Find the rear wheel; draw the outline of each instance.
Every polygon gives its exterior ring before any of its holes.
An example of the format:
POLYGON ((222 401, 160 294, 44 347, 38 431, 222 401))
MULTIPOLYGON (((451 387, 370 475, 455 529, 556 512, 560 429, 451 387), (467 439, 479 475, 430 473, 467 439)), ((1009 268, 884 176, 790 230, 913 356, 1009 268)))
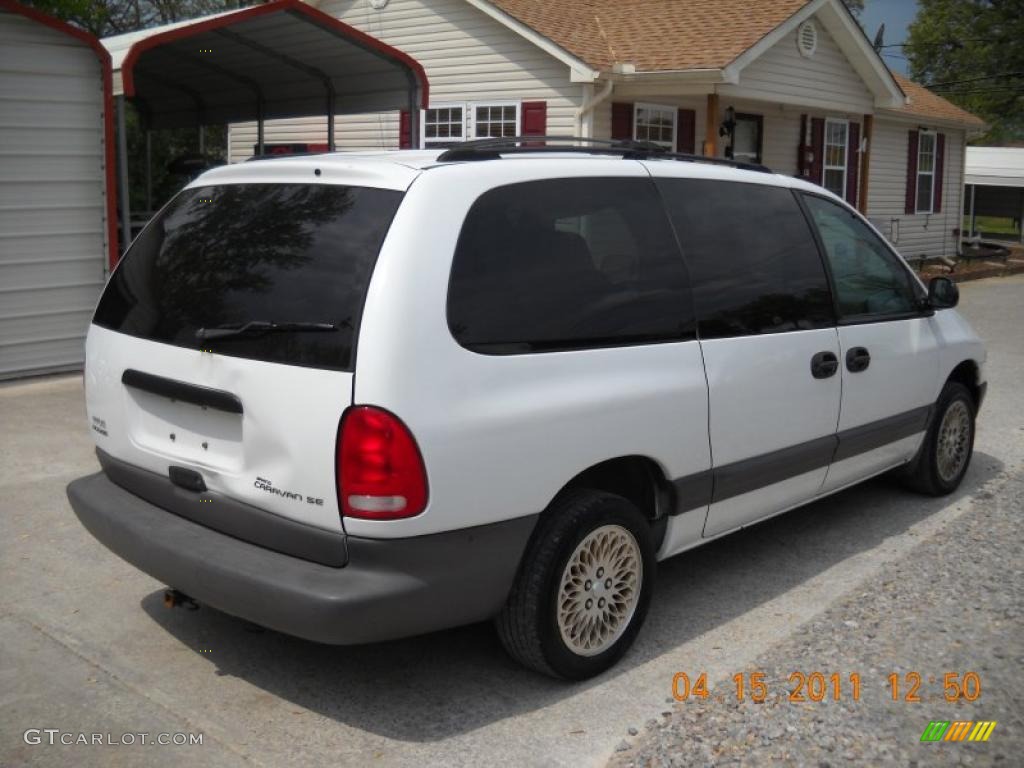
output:
POLYGON ((578 681, 595 675, 614 665, 632 644, 645 617, 653 588, 654 548, 648 522, 630 501, 617 495, 582 488, 567 493, 553 503, 538 525, 508 600, 496 623, 503 645, 512 656, 525 665, 545 674, 578 681))
POLYGON ((905 474, 905 483, 914 490, 931 495, 939 496, 949 494, 959 486, 968 468, 973 450, 975 430, 975 404, 969 389, 959 382, 948 382, 937 400, 935 413, 923 443, 917 455, 905 474))

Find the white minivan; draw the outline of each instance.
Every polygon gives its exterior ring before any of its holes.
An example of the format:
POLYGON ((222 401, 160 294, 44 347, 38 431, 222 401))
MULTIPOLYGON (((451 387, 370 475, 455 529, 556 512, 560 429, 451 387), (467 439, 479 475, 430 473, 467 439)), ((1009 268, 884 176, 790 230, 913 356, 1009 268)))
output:
POLYGON ((635 142, 559 146, 485 140, 442 151, 318 155, 250 162, 207 171, 174 198, 141 233, 109 280, 88 333, 85 378, 88 419, 103 471, 70 483, 68 497, 83 525, 109 549, 182 595, 275 630, 326 643, 364 643, 493 619, 507 651, 531 668, 567 679, 585 679, 613 665, 633 642, 649 608, 657 561, 897 467, 917 490, 941 495, 957 488, 971 459, 975 415, 985 393, 984 347, 956 310, 957 287, 943 277, 925 287, 873 227, 846 203, 819 187, 754 166, 674 155, 635 142))

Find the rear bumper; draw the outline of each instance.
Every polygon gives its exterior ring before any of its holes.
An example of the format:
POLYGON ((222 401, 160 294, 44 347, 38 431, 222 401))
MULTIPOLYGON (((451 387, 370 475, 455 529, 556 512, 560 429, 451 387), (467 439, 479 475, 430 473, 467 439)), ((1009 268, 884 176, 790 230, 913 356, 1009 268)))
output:
POLYGON ((341 569, 282 554, 208 528, 167 511, 119 487, 102 472, 73 481, 66 489, 72 508, 87 530, 110 550, 149 575, 203 603, 271 629, 323 643, 354 644, 408 636, 487 619, 498 612, 506 598, 537 516, 428 536, 393 540, 347 537, 348 564, 341 569))

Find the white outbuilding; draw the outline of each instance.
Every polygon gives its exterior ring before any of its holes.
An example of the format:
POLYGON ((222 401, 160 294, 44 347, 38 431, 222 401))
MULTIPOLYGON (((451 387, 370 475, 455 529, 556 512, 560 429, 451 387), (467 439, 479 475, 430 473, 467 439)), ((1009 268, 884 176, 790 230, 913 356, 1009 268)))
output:
POLYGON ((85 334, 109 267, 117 253, 114 199, 113 128, 109 56, 94 36, 10 0, 0 0, 0 379, 79 368, 83 363, 85 334))
POLYGON ((976 216, 991 216, 1015 220, 1024 242, 1024 147, 967 147, 966 153, 965 174, 966 195, 965 212, 970 222, 968 232, 972 235, 978 232, 976 216))

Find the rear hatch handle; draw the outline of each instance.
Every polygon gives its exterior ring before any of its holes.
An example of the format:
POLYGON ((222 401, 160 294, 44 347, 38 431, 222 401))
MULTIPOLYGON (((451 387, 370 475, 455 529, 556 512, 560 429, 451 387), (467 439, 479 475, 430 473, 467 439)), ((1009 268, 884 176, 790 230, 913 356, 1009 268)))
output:
POLYGON ((127 368, 122 375, 122 383, 126 386, 160 396, 231 413, 242 414, 243 408, 240 399, 230 392, 192 384, 127 368))

